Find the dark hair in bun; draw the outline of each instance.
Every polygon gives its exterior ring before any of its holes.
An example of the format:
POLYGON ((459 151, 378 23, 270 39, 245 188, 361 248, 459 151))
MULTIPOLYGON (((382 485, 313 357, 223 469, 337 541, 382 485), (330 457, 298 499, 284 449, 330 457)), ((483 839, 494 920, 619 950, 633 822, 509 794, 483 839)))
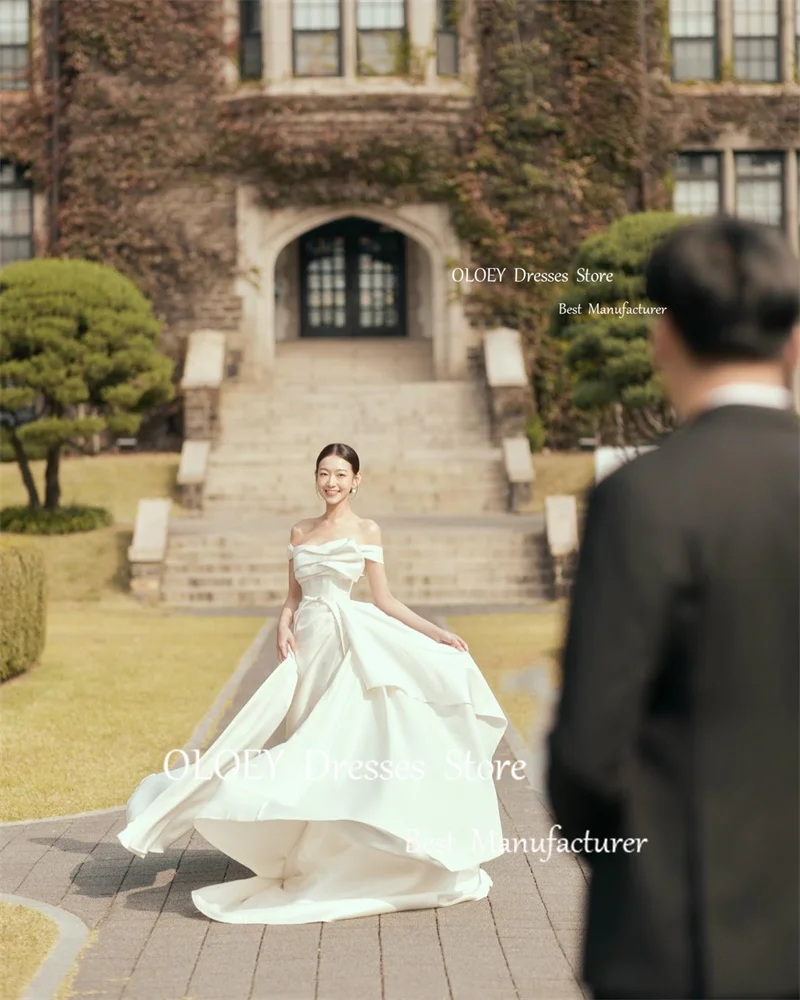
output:
POLYGON ((321 461, 325 458, 331 456, 341 457, 345 460, 352 466, 354 474, 358 474, 360 467, 360 461, 358 455, 354 449, 347 444, 339 443, 333 443, 324 447, 317 457, 316 461, 315 472, 318 471, 321 461))

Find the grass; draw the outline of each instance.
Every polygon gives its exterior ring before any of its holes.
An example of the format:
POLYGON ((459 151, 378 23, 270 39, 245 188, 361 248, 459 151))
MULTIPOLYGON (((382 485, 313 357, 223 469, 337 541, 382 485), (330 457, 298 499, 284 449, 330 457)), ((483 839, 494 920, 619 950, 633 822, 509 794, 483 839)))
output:
POLYGON ((57 924, 49 917, 37 910, 15 903, 0 902, 0 996, 9 999, 21 996, 25 987, 32 980, 40 965, 59 937, 57 924))
POLYGON ((3 752, 0 770, 0 821, 31 819, 123 805, 143 775, 161 768, 166 751, 183 746, 214 700, 263 623, 259 618, 178 616, 123 600, 114 604, 86 605, 53 604, 49 609, 47 646, 41 663, 0 687, 0 709, 3 719, 3 752))
MULTIPOLYGON (((60 536, 27 536, 45 555, 48 583, 47 644, 40 664, 0 686, 0 709, 3 719, 3 752, 0 767, 0 821, 37 818, 123 805, 143 775, 161 767, 165 751, 183 746, 216 697, 263 622, 253 617, 200 617, 170 614, 166 609, 144 607, 129 597, 127 557, 138 500, 148 496, 169 496, 174 486, 178 455, 158 453, 70 458, 62 466, 63 501, 108 506, 118 523, 96 531, 60 536)), ((26 502, 16 465, 0 465, 2 503, 26 502)), ((35 475, 41 479, 44 463, 34 463, 35 475)))
POLYGON ((547 706, 536 688, 530 668, 542 668, 549 684, 554 688, 559 684, 558 657, 563 640, 565 624, 565 606, 558 602, 539 612, 453 616, 447 616, 448 627, 464 639, 510 722, 527 743, 541 721, 541 713, 547 706))
MULTIPOLYGON (((42 549, 47 567, 49 599, 53 601, 95 601, 128 590, 127 551, 132 539, 134 521, 139 500, 146 497, 169 497, 173 494, 179 459, 175 453, 126 454, 63 458, 61 470, 62 502, 104 506, 112 512, 115 524, 95 531, 57 536, 25 536, 42 549)), ((1 463, 0 468, 0 503, 5 506, 28 503, 26 495, 16 463, 1 463)), ((43 493, 44 461, 32 462, 32 472, 43 493)), ((178 517, 189 512, 174 502, 171 512, 178 517)))
MULTIPOLYGON (((129 454, 63 457, 60 471, 61 505, 82 504, 103 506, 110 510, 116 523, 134 523, 138 501, 142 497, 173 497, 179 461, 178 453, 135 453, 129 454)), ((18 467, 15 462, 5 462, 0 465, 0 501, 4 507, 27 504, 28 499, 18 467)), ((32 472, 42 498, 44 494, 44 461, 31 462, 32 472)), ((172 509, 177 515, 183 512, 176 503, 172 509)))
POLYGON ((546 495, 577 495, 581 507, 580 496, 594 481, 594 458, 593 453, 582 452, 570 453, 536 453, 531 456, 535 479, 533 485, 531 502, 521 508, 525 513, 544 512, 546 495))

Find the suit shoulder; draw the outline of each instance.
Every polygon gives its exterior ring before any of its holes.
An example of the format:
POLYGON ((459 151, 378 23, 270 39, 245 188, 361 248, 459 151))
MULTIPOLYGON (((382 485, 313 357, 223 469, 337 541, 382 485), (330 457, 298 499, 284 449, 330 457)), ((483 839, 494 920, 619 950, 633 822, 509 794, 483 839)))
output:
POLYGON ((647 487, 655 479, 661 479, 671 464, 675 449, 675 442, 673 438, 668 438, 651 451, 643 452, 622 464, 604 478, 595 488, 596 492, 611 495, 635 492, 647 487))

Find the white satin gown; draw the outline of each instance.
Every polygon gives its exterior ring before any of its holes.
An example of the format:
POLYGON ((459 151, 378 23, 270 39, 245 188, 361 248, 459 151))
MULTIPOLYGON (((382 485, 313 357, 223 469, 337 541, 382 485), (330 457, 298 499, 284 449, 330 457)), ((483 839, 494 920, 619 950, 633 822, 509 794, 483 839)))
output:
POLYGON ((249 868, 254 876, 194 889, 192 901, 208 918, 231 923, 296 924, 455 904, 487 896, 493 880, 479 865, 501 854, 502 830, 490 762, 508 722, 470 653, 439 643, 366 603, 350 599, 351 588, 364 572, 366 559, 383 562, 383 548, 341 538, 322 543, 288 546, 303 596, 294 618, 295 651, 279 664, 204 754, 177 769, 146 775, 127 802, 127 825, 117 836, 125 848, 139 856, 162 851, 194 827, 215 848, 249 868), (277 733, 282 742, 264 749, 277 733))

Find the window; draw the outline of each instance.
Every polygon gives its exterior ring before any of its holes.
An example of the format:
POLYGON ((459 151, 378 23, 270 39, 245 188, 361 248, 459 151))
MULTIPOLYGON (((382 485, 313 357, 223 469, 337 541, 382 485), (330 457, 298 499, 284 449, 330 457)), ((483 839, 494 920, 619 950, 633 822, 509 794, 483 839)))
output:
POLYGON ((19 260, 30 259, 33 255, 32 233, 33 227, 33 205, 32 186, 24 177, 24 169, 7 161, 0 161, 0 266, 19 260))
POLYGON ((675 184, 673 196, 673 210, 680 215, 702 216, 715 214, 720 211, 721 197, 720 172, 720 157, 718 153, 682 153, 676 158, 675 169, 675 184))
POLYGON ((358 64, 358 74, 363 75, 397 75, 407 71, 405 28, 405 0, 357 0, 358 64))
POLYGON ((240 0, 240 79, 261 79, 263 70, 261 15, 261 5, 260 0, 240 0))
POLYGON ((741 217, 778 226, 783 226, 783 153, 760 153, 735 153, 736 174, 736 214, 741 217))
POLYGON ((458 13, 457 0, 437 0, 437 46, 436 50, 437 66, 437 74, 441 76, 454 76, 458 74, 458 50, 459 46, 458 25, 458 13))
POLYGON ((751 81, 778 81, 780 77, 779 38, 779 0, 733 0, 733 53, 734 75, 737 79, 751 81))
POLYGON ((716 0, 670 0, 670 23, 672 66, 672 79, 676 81, 691 80, 713 80, 717 78, 717 47, 716 0))
POLYGON ((0 0, 0 90, 28 90, 30 24, 29 19, 29 0, 0 0))
POLYGON ((340 0, 293 0, 293 59, 294 75, 304 77, 341 76, 341 27, 340 0))
POLYGON ((800 0, 795 0, 795 76, 800 78, 800 0))

